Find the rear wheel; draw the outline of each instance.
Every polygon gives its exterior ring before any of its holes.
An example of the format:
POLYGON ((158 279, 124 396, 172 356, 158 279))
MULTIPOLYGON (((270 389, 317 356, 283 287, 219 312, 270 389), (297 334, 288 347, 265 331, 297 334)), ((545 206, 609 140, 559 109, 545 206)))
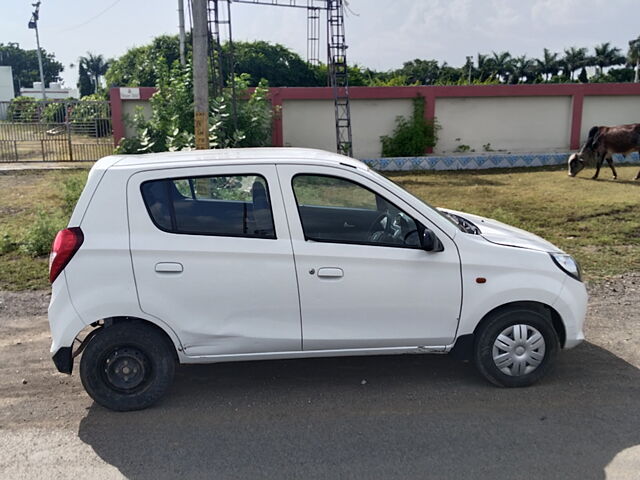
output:
POLYGON ((80 375, 84 388, 96 402, 109 409, 119 411, 139 410, 150 406, 164 395, 172 382, 176 364, 173 346, 163 333, 154 328, 139 322, 122 322, 101 329, 88 343, 82 355, 80 366, 80 375))
POLYGON ((555 362, 559 348, 558 336, 549 319, 541 312, 523 307, 513 307, 499 312, 491 317, 477 332, 474 353, 476 366, 483 376, 496 385, 507 387, 523 387, 535 383, 549 371, 555 362))

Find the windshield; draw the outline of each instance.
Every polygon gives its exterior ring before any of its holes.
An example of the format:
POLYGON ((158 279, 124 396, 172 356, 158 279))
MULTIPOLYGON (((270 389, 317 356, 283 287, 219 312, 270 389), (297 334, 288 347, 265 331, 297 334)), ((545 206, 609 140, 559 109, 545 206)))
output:
POLYGON ((472 233, 467 230, 464 225, 455 218, 448 214, 439 210, 438 208, 433 206, 416 196, 407 191, 404 187, 391 179, 380 174, 370 168, 369 172, 376 178, 383 181, 389 182, 401 189, 410 195, 415 199, 442 217, 455 226, 461 231, 468 233, 472 233))

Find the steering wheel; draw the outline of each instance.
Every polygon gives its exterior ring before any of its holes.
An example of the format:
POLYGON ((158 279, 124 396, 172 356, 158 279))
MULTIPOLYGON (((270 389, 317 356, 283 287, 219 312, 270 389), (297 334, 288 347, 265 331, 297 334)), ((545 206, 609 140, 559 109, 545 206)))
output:
POLYGON ((374 242, 378 241, 386 236, 390 235, 392 221, 391 220, 391 216, 388 211, 386 211, 379 214, 372 223, 368 231, 368 236, 369 240, 374 242), (381 222, 386 219, 386 221, 383 230, 380 229, 381 222))

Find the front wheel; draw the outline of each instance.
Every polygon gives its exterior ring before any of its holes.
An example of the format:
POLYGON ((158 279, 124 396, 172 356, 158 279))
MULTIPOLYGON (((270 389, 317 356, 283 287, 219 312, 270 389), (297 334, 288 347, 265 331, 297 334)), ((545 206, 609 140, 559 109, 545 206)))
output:
POLYGON ((156 402, 166 393, 173 379, 176 361, 173 346, 163 333, 152 327, 139 322, 122 322, 101 329, 88 343, 82 355, 80 366, 80 377, 85 390, 96 402, 109 409, 117 411, 126 411, 144 409, 156 402))
POLYGON ((474 357, 477 368, 484 377, 496 385, 506 387, 522 387, 531 385, 543 377, 551 368, 555 362, 560 347, 557 334, 550 321, 543 313, 523 307, 513 307, 499 312, 491 317, 476 334, 474 357))

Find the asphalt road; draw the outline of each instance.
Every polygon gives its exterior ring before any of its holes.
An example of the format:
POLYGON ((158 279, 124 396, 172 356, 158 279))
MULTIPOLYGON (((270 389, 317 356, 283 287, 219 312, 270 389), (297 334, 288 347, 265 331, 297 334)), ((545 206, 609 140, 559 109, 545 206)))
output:
POLYGON ((594 294, 590 311, 589 342, 560 355, 558 367, 539 385, 524 389, 499 389, 482 380, 472 366, 445 356, 401 356, 257 362, 181 367, 169 395, 156 407, 140 412, 114 413, 94 404, 83 391, 77 376, 68 377, 54 372, 48 356, 48 331, 44 316, 21 317, 10 307, 0 311, 0 478, 32 478, 233 479, 259 478, 386 479, 394 478, 449 479, 565 479, 640 478, 640 335, 636 328, 639 317, 633 308, 635 288, 616 285, 615 297, 604 286, 594 294))

